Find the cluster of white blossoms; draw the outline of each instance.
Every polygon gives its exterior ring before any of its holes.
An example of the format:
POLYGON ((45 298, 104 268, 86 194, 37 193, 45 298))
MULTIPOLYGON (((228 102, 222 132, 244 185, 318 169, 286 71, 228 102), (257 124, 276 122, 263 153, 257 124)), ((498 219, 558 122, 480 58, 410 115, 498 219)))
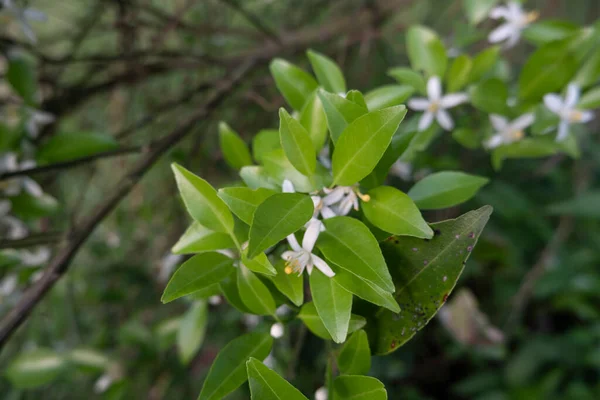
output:
MULTIPOLYGON (((370 200, 369 195, 360 193, 358 186, 338 186, 332 189, 328 188, 322 189, 325 195, 311 194, 314 207, 314 214, 305 226, 306 230, 301 246, 293 233, 286 238, 292 250, 283 252, 282 257, 286 262, 285 272, 289 274, 295 272, 302 274, 305 268, 310 275, 314 266, 328 277, 332 277, 336 274, 323 259, 312 252, 320 233, 326 229, 319 217, 326 219, 338 216, 345 216, 353 210, 359 211, 359 199, 366 202, 370 200)), ((282 185, 282 192, 287 193, 294 193, 295 189, 291 181, 285 179, 282 185)))
POLYGON ((524 10, 519 2, 513 1, 503 6, 496 7, 491 10, 489 16, 492 19, 504 19, 505 22, 492 31, 488 37, 489 42, 494 43, 499 43, 504 42, 505 47, 508 48, 515 46, 519 41, 523 30, 526 28, 539 17, 539 13, 535 11, 528 12, 524 10))
POLYGON ((21 8, 16 5, 13 0, 2 0, 0 3, 2 7, 0 11, 5 12, 13 18, 19 24, 22 31, 29 41, 30 40, 33 44, 37 42, 36 36, 30 24, 31 21, 43 22, 47 20, 46 14, 38 10, 30 8, 21 8))

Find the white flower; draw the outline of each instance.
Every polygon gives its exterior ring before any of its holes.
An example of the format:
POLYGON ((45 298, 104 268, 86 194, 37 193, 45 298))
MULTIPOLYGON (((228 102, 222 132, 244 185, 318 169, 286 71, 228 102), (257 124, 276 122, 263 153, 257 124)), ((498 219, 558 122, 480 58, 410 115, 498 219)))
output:
POLYGON ((302 246, 300 246, 293 233, 287 237, 288 242, 292 250, 283 252, 282 257, 286 262, 285 273, 298 272, 300 276, 306 268, 311 275, 313 266, 317 268, 328 277, 333 277, 335 274, 325 261, 316 255, 312 253, 315 244, 320 232, 322 222, 318 220, 311 220, 302 240, 302 246))
POLYGON ((15 240, 24 238, 27 234, 27 228, 25 224, 16 218, 12 216, 8 215, 11 209, 11 202, 8 200, 2 200, 0 203, 0 237, 5 237, 11 240, 15 240))
POLYGON ((333 189, 325 188, 322 190, 327 194, 323 199, 323 203, 327 206, 331 208, 335 215, 342 216, 348 215, 353 208, 357 212, 359 209, 359 199, 366 202, 370 201, 370 196, 367 194, 362 194, 358 189, 358 185, 353 186, 338 186, 333 189))
MULTIPOLYGON (((317 195, 311 195, 311 200, 313 201, 314 211, 313 215, 311 219, 305 226, 307 228, 310 221, 318 219, 319 214, 325 219, 337 216, 335 213, 329 206, 329 204, 325 204, 324 199, 317 195)), ((295 189, 293 183, 285 178, 282 185, 282 189, 283 193, 295 193, 295 189)), ((322 226, 320 230, 324 230, 324 226, 322 226)))
POLYGON ((398 160, 390 167, 390 174, 394 175, 400 178, 405 181, 409 181, 412 179, 413 167, 410 163, 398 160))
POLYGON ((30 8, 22 9, 18 7, 14 4, 13 0, 2 0, 2 4, 4 8, 0 11, 6 11, 16 19, 20 25, 22 30, 25 35, 31 42, 36 43, 36 37, 31 26, 30 27, 29 21, 38 21, 42 22, 46 21, 47 17, 43 12, 30 8))
POLYGON ((465 93, 453 93, 443 96, 440 77, 432 76, 427 83, 427 92, 428 98, 416 98, 412 99, 408 102, 408 106, 412 109, 418 111, 425 111, 419 120, 418 129, 422 131, 428 128, 432 123, 435 118, 443 129, 448 130, 452 130, 454 124, 450 115, 446 110, 468 101, 468 95, 465 93))
POLYGON ((53 114, 27 107, 26 109, 27 117, 27 121, 25 125, 27 133, 31 138, 35 139, 38 135, 41 127, 50 123, 54 122, 55 118, 53 114))
POLYGON ((324 146, 321 150, 318 155, 318 159, 321 163, 322 165, 328 169, 332 169, 332 164, 330 155, 330 151, 329 146, 324 146))
POLYGON ((544 96, 544 104, 548 109, 559 116, 560 120, 558 128, 558 134, 556 140, 561 141, 567 138, 569 130, 569 125, 573 123, 586 123, 590 121, 595 117, 592 111, 583 111, 576 108, 580 95, 580 89, 576 84, 572 83, 567 86, 567 91, 564 102, 560 95, 552 93, 544 96))
POLYGON ((182 255, 168 253, 166 256, 164 256, 160 262, 158 274, 158 280, 161 282, 166 282, 169 278, 171 274, 174 269, 181 261, 183 257, 182 255))
POLYGON ((273 324, 270 329, 270 334, 273 338, 277 339, 281 338, 284 334, 284 325, 278 322, 273 324))
POLYGON ((0 298, 3 297, 7 297, 13 293, 17 287, 18 283, 18 278, 16 274, 9 274, 1 281, 0 282, 0 298))
POLYGON ((50 249, 47 247, 40 247, 34 251, 24 250, 20 252, 21 262, 26 266, 35 267, 33 266, 38 266, 45 263, 49 260, 51 253, 50 249))
POLYGON ((95 382, 94 387, 94 392, 99 394, 104 392, 110 388, 110 387, 113 383, 113 378, 107 373, 105 373, 95 382))
MULTIPOLYGON (((35 197, 39 197, 43 195, 43 189, 34 180, 28 177, 15 177, 0 182, 0 190, 3 190, 6 195, 13 196, 18 195, 21 191, 22 188, 31 195, 35 197)), ((6 153, 0 157, 0 176, 4 173, 27 169, 35 167, 35 162, 30 160, 21 162, 20 165, 17 161, 17 155, 14 153, 6 153)))
POLYGON ((315 400, 328 400, 328 393, 327 388, 323 387, 320 387, 315 393, 315 400))
POLYGON ((527 26, 538 18, 539 14, 535 11, 531 12, 525 12, 517 1, 513 1, 504 6, 500 6, 493 8, 490 12, 489 17, 493 19, 503 19, 506 21, 491 32, 488 37, 489 42, 496 43, 506 41, 505 46, 508 48, 512 47, 518 43, 522 32, 527 26))
POLYGON ((242 318, 242 322, 245 324, 248 329, 252 329, 254 328, 260 323, 261 319, 259 316, 252 314, 244 314, 242 318))
POLYGON ((209 304, 213 306, 217 306, 221 304, 222 303, 222 299, 220 295, 213 295, 212 297, 211 295, 208 299, 209 304))
POLYGON ((521 140, 524 136, 524 129, 533 124, 535 118, 533 113, 527 113, 510 122, 505 118, 501 116, 493 114, 490 115, 490 121, 496 132, 489 140, 485 142, 485 147, 492 149, 505 144, 509 144, 521 140))

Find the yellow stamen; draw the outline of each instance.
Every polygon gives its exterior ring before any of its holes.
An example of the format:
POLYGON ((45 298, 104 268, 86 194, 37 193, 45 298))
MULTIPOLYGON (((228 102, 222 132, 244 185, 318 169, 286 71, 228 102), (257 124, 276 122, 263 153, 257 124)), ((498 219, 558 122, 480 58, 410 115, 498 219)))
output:
POLYGON ((580 122, 583 118, 583 112, 576 110, 572 110, 569 116, 569 120, 572 122, 580 122))
POLYGON ((524 132, 521 130, 517 130, 519 131, 512 131, 510 132, 510 136, 512 140, 521 140, 524 136, 524 132))
POLYGON ((357 196, 364 202, 369 202, 371 199, 370 195, 366 194, 363 194, 357 191, 357 196))
POLYGON ((532 11, 526 14, 526 21, 528 24, 533 22, 537 20, 538 19, 540 14, 539 13, 538 11, 532 11))
POLYGON ((285 273, 289 275, 290 274, 293 272, 293 268, 289 265, 286 265, 284 271, 285 273))
POLYGON ((439 107, 437 102, 431 102, 428 107, 428 111, 433 113, 437 111, 439 107))

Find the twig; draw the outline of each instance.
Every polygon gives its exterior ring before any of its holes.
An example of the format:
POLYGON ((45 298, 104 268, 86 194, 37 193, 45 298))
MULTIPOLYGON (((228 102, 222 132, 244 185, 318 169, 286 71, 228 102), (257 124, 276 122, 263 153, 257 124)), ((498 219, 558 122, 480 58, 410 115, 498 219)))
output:
POLYGON ((42 277, 25 292, 17 304, 0 322, 0 350, 4 346, 15 331, 27 318, 39 302, 67 270, 73 257, 102 220, 112 211, 162 155, 192 131, 198 122, 207 116, 224 100, 227 95, 239 85, 242 78, 249 73, 256 63, 256 59, 251 59, 238 68, 231 78, 217 83, 213 94, 200 108, 178 127, 163 139, 150 151, 145 154, 132 168, 103 203, 98 206, 94 213, 73 228, 70 237, 64 241, 62 248, 53 258, 45 269, 42 277))
POLYGON ((253 13, 249 11, 240 4, 239 4, 238 0, 220 0, 224 3, 235 10, 239 13, 254 26, 254 27, 276 43, 281 45, 281 41, 278 34, 273 30, 267 26, 253 13))
POLYGON ((0 249, 11 249, 24 248, 36 246, 43 245, 55 244, 61 240, 64 234, 61 232, 47 232, 43 233, 35 234, 19 239, 4 239, 0 240, 0 249))

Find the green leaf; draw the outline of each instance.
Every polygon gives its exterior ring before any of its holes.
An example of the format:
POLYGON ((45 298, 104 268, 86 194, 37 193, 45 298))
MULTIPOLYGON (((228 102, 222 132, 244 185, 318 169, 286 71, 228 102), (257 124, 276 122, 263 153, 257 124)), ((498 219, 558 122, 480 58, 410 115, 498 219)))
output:
POLYGON ((327 123, 330 132, 331 138, 334 143, 337 143, 339 137, 350 123, 367 113, 367 109, 353 102, 338 95, 319 90, 317 93, 322 103, 326 115, 327 123))
POLYGON ((239 218, 248 225, 252 225, 253 216, 256 209, 264 200, 276 193, 274 190, 263 188, 259 188, 254 190, 250 188, 240 187, 229 187, 220 189, 219 188, 218 195, 227 205, 232 212, 239 218))
POLYGON ((67 361, 64 357, 49 349, 38 349, 19 354, 6 368, 3 374, 16 389, 26 389, 33 388, 48 384, 56 379, 65 369, 67 365, 67 361))
POLYGON ((552 42, 542 46, 531 55, 523 67, 519 79, 519 96, 524 99, 530 101, 539 101, 546 93, 559 91, 572 79, 577 71, 578 64, 574 50, 570 48, 570 42, 564 41, 552 42))
POLYGON ((84 133, 60 132, 51 138, 38 149, 37 159, 40 164, 44 164, 60 162, 86 157, 98 153, 113 150, 120 146, 112 136, 95 133, 84 133))
POLYGON ((283 294, 294 304, 299 307, 303 305, 304 299, 303 276, 296 274, 289 274, 285 272, 285 261, 280 260, 274 265, 277 273, 275 276, 269 277, 277 289, 283 294))
POLYGON ((247 360, 251 357, 263 360, 267 357, 271 350, 273 341, 270 335, 259 333, 248 333, 233 340, 229 343, 220 351, 212 365, 205 380, 200 394, 197 400, 220 400, 236 389, 247 380, 246 364, 247 360))
POLYGON ((164 291, 161 301, 167 303, 183 296, 190 294, 220 281, 229 275, 233 270, 233 260, 222 254, 214 252, 208 252, 195 255, 180 266, 171 278, 164 291))
POLYGON ((478 190, 489 182, 487 178, 454 171, 441 171, 427 176, 418 182, 409 190, 408 194, 415 202, 420 209, 439 209, 451 207, 462 203, 470 199, 476 194, 478 190))
POLYGON ((406 85, 385 85, 370 91, 366 93, 364 97, 369 111, 373 111, 399 105, 403 103, 413 94, 415 90, 412 86, 406 85))
POLYGON ((17 218, 28 221, 37 219, 53 215, 59 210, 59 203, 55 198, 45 193, 40 196, 34 196, 26 192, 23 192, 16 196, 11 197, 12 207, 12 212, 17 218))
POLYGON ((583 89, 584 89, 596 83, 600 77, 600 52, 596 51, 588 58, 579 70, 573 80, 577 84, 583 89))
POLYGON ((362 209, 367 219, 377 227, 385 231, 398 235, 404 235, 422 238, 432 238, 433 232, 421 215, 420 211, 409 196, 397 189, 389 186, 381 186, 370 191, 370 201, 362 203, 362 209))
POLYGON ((208 229, 196 222, 193 222, 172 248, 172 252, 175 254, 190 254, 231 248, 236 247, 230 235, 220 232, 215 232, 208 229))
POLYGON ((172 168, 174 172, 178 188, 189 214, 199 223, 209 229, 219 232, 232 233, 234 226, 234 222, 233 217, 226 204, 219 198, 215 189, 207 182, 176 163, 172 163, 172 168))
POLYGON ((270 64, 270 70, 277 87, 289 105, 295 110, 300 111, 312 92, 319 86, 311 75, 294 65, 282 59, 276 58, 270 64))
POLYGON ((324 109, 320 99, 315 91, 308 100, 300 113, 299 120, 300 124, 306 129, 314 146, 315 151, 319 152, 323 147, 327 138, 327 121, 324 109))
POLYGON ((365 99, 363 95, 360 91, 356 90, 351 90, 346 93, 346 99, 367 110, 367 105, 365 99))
POLYGON ((492 46, 484 50, 483 50, 474 57, 470 74, 470 82, 476 82, 483 78, 492 68, 497 62, 499 57, 500 51, 501 50, 500 46, 492 46))
POLYGON ((565 215, 586 218, 600 218, 600 207, 597 206, 600 204, 600 191, 596 190, 581 194, 574 198, 564 201, 549 205, 547 208, 548 213, 552 215, 565 215))
POLYGON ((276 304, 270 292, 263 282, 247 268, 243 265, 240 265, 238 272, 238 281, 237 281, 240 297, 245 306, 254 314, 261 315, 275 315, 276 304))
POLYGON ((310 178, 300 173, 290 162, 285 155, 283 149, 277 149, 266 155, 263 159, 265 169, 272 180, 280 184, 286 179, 290 180, 293 184, 297 192, 301 192, 308 193, 319 190, 331 184, 331 176, 329 171, 319 163, 317 163, 315 174, 310 178))
POLYGON ((228 277, 222 280, 219 284, 220 289, 230 305, 231 305, 238 310, 243 313, 251 313, 242 300, 239 293, 238 280, 237 272, 233 271, 228 277))
POLYGON ((402 309, 397 315, 383 308, 377 314, 377 338, 372 338, 378 355, 392 352, 408 341, 415 333, 426 325, 444 303, 455 285, 464 268, 466 262, 492 212, 490 205, 477 210, 469 212, 456 219, 432 224, 436 234, 430 241, 409 237, 396 238, 391 237, 380 245, 397 287, 395 296, 402 309))
POLYGON ((337 359, 340 372, 345 375, 367 375, 371 366, 371 355, 367 335, 364 330, 359 330, 352 335, 342 348, 337 359))
POLYGON ((209 298, 213 296, 216 296, 222 294, 222 292, 220 288, 220 283, 216 283, 211 285, 190 294, 190 299, 197 300, 204 300, 209 298))
POLYGON ((275 269, 272 265, 265 253, 260 253, 259 255, 252 259, 247 258, 245 252, 242 256, 242 263, 250 270, 254 272, 269 276, 273 276, 277 274, 275 269))
POLYGON ((452 133, 452 137, 460 144, 465 147, 469 149, 476 149, 480 147, 482 140, 480 136, 472 129, 463 127, 454 129, 452 133))
POLYGON ((363 280, 371 283, 387 292, 393 292, 395 288, 376 239, 366 226, 357 219, 343 216, 326 219, 324 223, 327 229, 320 234, 317 245, 327 259, 332 261, 336 265, 363 280))
POLYGON ((313 202, 309 196, 297 193, 279 193, 269 197, 258 206, 254 214, 253 222, 250 229, 250 233, 248 251, 248 256, 252 258, 269 247, 274 245, 284 238, 302 228, 307 221, 312 217, 314 210, 313 202))
POLYGON ((338 66, 334 61, 320 53, 311 50, 307 50, 307 55, 318 81, 325 90, 335 93, 342 93, 346 92, 346 83, 342 72, 338 66))
POLYGON ((417 70, 424 71, 428 77, 435 76, 443 77, 445 73, 447 65, 447 57, 446 50, 442 42, 434 31, 424 26, 416 25, 409 28, 406 37, 406 43, 408 55, 413 69, 417 70))
POLYGON ((539 46, 554 41, 564 39, 571 35, 575 34, 580 28, 577 24, 566 21, 556 20, 545 20, 529 25, 523 32, 523 38, 534 44, 539 46))
POLYGON ((498 0, 463 0, 463 5, 467 18, 471 24, 476 25, 482 21, 487 18, 492 8, 497 4, 498 0))
POLYGON ((508 102, 508 88, 504 82, 496 78, 492 78, 483 81, 478 84, 473 86, 470 92, 470 100, 473 106, 487 113, 499 114, 502 115, 507 113, 508 109, 507 100, 508 102))
POLYGON ((193 304, 185 314, 181 320, 177 335, 177 349, 181 362, 186 366, 194 358, 203 342, 205 335, 207 326, 208 312, 206 302, 202 301, 198 301, 193 304))
POLYGON ((409 68, 403 67, 391 68, 393 69, 388 70, 387 74, 397 80, 399 83, 411 86, 418 92, 422 94, 426 94, 426 82, 424 78, 420 73, 416 72, 409 68))
MULTIPOLYGON (((327 340, 332 340, 332 338, 322 321, 317 311, 313 301, 304 304, 302 307, 298 316, 312 333, 321 338, 327 340)), ((365 326, 366 322, 365 318, 359 315, 351 314, 348 329, 348 334, 349 334, 358 330, 365 326)))
POLYGON ((383 384, 375 378, 367 376, 353 375, 344 375, 336 378, 334 382, 334 391, 336 400, 387 400, 387 393, 383 384))
POLYGON ((356 119, 341 133, 332 158, 332 164, 334 184, 348 186, 355 184, 370 173, 375 167, 388 147, 395 132, 406 113, 406 108, 401 105, 371 112, 356 119))
POLYGON ((232 168, 236 170, 248 165, 252 165, 252 159, 248 147, 241 137, 224 122, 220 122, 219 127, 219 132, 220 146, 226 163, 232 168))
POLYGON ((582 109, 594 109, 600 107, 600 87, 594 87, 583 94, 577 105, 577 108, 582 109))
MULTIPOLYGON (((393 295, 389 292, 382 289, 371 282, 365 280, 351 271, 338 268, 336 274, 333 278, 334 281, 351 293, 363 299, 372 303, 386 308, 396 313, 400 311, 400 307, 394 299, 393 295)), ((331 265, 335 264, 328 259, 328 263, 331 265)))
POLYGON ((456 92, 463 88, 468 82, 470 77, 470 74, 473 63, 472 59, 467 55, 462 54, 455 58, 447 73, 446 78, 446 84, 448 92, 456 92))
POLYGON ((10 84, 16 93, 21 96, 26 104, 33 105, 37 103, 36 98, 38 89, 37 86, 37 80, 35 67, 27 60, 21 57, 16 57, 9 59, 8 66, 5 77, 6 81, 10 84))
POLYGON ((256 136, 252 139, 252 153, 255 160, 262 163, 264 156, 274 150, 281 148, 281 144, 279 135, 279 131, 274 129, 266 129, 258 132, 256 136))
POLYGON ((555 154, 560 150, 559 144, 552 140, 547 140, 543 138, 526 138, 517 142, 495 148, 492 152, 492 164, 495 170, 499 170, 501 167, 504 160, 514 158, 540 158, 555 154))
POLYGON ((313 302, 316 308, 318 314, 334 342, 339 343, 343 343, 346 339, 350 318, 352 303, 352 294, 344 289, 332 279, 328 277, 319 270, 315 268, 310 275, 310 285, 313 302))
POLYGON ((308 400, 301 392, 272 370, 256 359, 251 357, 246 364, 251 395, 251 399, 256 400, 308 400))
POLYGON ((287 158, 296 169, 304 175, 310 176, 314 173, 316 166, 316 154, 314 146, 308 133, 304 127, 296 120, 289 115, 285 109, 280 108, 279 112, 280 122, 280 138, 283 149, 287 158))
POLYGON ((102 372, 111 366, 111 360, 106 355, 92 348, 77 348, 71 351, 70 351, 67 358, 68 362, 73 364, 85 371, 96 372, 102 372))
POLYGON ((261 166, 245 166, 240 171, 240 176, 245 184, 252 189, 266 188, 267 189, 273 189, 277 188, 276 184, 273 181, 268 174, 265 168, 261 166))

